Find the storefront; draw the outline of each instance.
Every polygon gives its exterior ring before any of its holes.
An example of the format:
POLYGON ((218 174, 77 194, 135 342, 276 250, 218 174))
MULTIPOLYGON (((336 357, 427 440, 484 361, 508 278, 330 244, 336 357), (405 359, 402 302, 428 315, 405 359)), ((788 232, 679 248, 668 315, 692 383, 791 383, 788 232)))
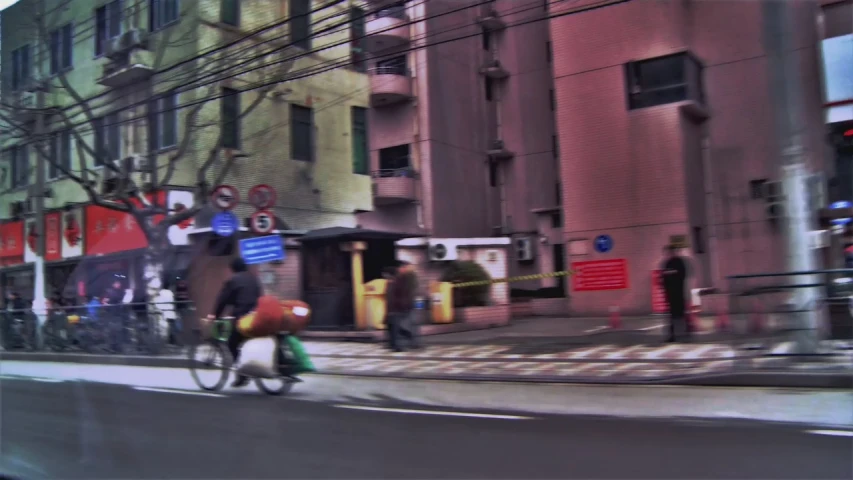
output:
POLYGON ((4 300, 10 292, 17 292, 25 299, 31 297, 33 284, 31 267, 24 264, 24 223, 20 221, 7 221, 0 224, 0 287, 4 300))

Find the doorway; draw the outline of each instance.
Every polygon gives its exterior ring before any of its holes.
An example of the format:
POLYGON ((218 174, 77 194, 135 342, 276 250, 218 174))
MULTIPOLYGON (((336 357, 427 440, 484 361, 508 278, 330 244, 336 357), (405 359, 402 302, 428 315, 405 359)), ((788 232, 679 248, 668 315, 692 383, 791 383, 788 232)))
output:
MULTIPOLYGON (((564 244, 552 244, 553 252, 553 272, 560 272, 565 269, 564 244)), ((561 293, 561 297, 566 295, 566 276, 559 276, 557 279, 557 287, 561 293)))

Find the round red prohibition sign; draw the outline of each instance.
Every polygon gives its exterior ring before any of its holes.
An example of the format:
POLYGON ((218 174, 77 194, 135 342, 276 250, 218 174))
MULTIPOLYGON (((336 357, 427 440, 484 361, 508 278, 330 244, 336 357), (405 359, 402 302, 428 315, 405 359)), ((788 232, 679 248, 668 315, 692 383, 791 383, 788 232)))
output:
POLYGON ((275 223, 273 214, 271 212, 264 210, 260 210, 251 215, 250 221, 250 225, 253 232, 261 234, 271 233, 274 229, 275 223))
POLYGON ((228 185, 220 185, 213 190, 212 199, 217 208, 224 210, 231 210, 239 203, 239 193, 235 187, 228 185))
POLYGON ((274 206, 277 198, 275 190, 271 186, 264 184, 259 184, 250 189, 248 197, 249 202, 259 210, 263 210, 268 209, 274 206))

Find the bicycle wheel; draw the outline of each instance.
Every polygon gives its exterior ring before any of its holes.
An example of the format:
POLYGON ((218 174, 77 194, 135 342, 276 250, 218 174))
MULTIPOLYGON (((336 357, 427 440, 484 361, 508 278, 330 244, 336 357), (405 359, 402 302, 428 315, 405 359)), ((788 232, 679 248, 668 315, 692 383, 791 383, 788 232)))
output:
POLYGON ((215 341, 205 341, 192 346, 189 351, 190 369, 193 378, 199 388, 209 391, 217 391, 223 388, 229 377, 233 362, 232 357, 225 344, 215 341))
POLYGON ((254 381, 257 387, 262 391, 268 395, 275 396, 279 396, 287 394, 292 390, 294 382, 284 377, 279 377, 275 378, 255 378, 254 381))

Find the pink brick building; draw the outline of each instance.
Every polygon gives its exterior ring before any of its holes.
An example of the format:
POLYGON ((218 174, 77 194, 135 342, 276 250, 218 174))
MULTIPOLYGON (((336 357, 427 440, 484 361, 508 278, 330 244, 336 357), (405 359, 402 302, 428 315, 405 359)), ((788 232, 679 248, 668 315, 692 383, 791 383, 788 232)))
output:
MULTIPOLYGON (((471 0, 431 0, 427 2, 368 1, 368 8, 385 7, 382 11, 367 17, 364 28, 368 38, 360 45, 366 56, 355 55, 354 61, 365 66, 371 78, 371 107, 368 113, 369 169, 374 185, 374 210, 360 214, 357 221, 365 228, 411 232, 441 238, 508 236, 529 247, 530 256, 516 250, 510 272, 523 274, 554 270, 554 246, 541 239, 540 224, 545 225, 547 235, 559 230, 557 215, 559 175, 556 156, 550 47, 546 20, 512 27, 521 21, 546 15, 544 2, 495 1, 487 3, 471 0)), ((527 288, 538 288, 542 282, 528 282, 527 288)))
MULTIPOLYGON (((764 45, 762 1, 633 0, 550 19, 553 51, 564 221, 563 233, 569 262, 584 269, 585 275, 573 281, 570 304, 575 314, 600 314, 617 305, 625 313, 649 313, 652 302, 652 271, 661 263, 661 247, 672 241, 685 241, 695 269, 694 286, 725 286, 726 275, 784 270, 783 230, 775 220, 760 184, 777 180, 779 143, 773 126, 777 112, 771 98, 767 53, 764 45), (603 254, 594 248, 594 239, 602 234, 612 238, 612 249, 603 254), (577 264, 577 262, 623 260, 606 264, 577 264)), ((801 82, 806 124, 803 139, 815 186, 826 183, 833 169, 824 129, 819 58, 819 2, 789 1, 795 32, 792 42, 801 82)), ((552 2, 551 15, 602 2, 591 1, 552 2)), ((815 203, 826 202, 815 188, 815 203)))

